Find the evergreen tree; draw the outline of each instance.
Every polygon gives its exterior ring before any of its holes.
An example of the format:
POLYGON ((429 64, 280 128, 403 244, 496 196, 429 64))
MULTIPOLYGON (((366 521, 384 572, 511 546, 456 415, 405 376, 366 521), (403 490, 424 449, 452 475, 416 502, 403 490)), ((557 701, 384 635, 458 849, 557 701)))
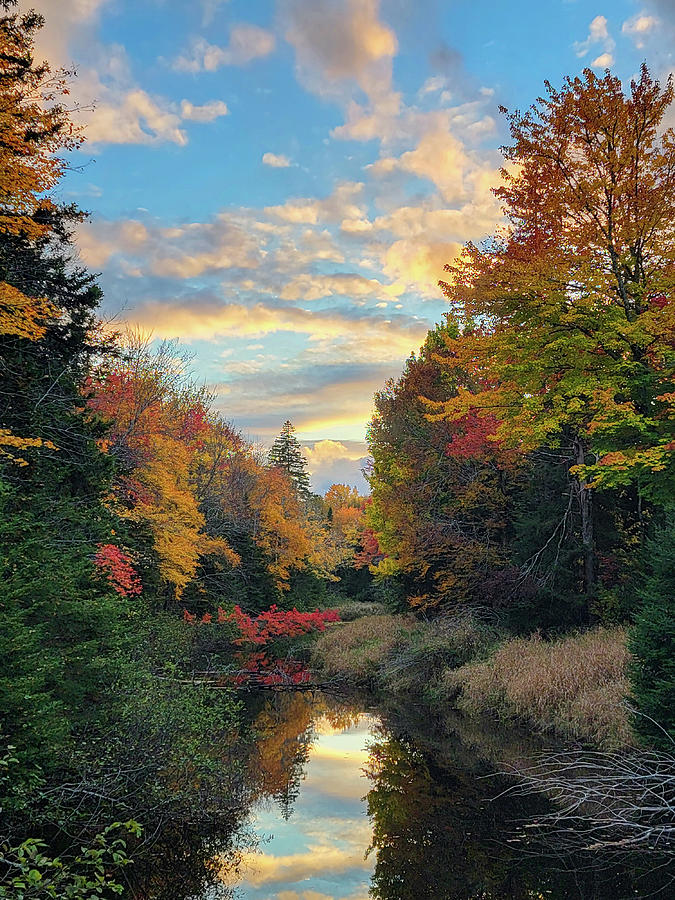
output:
POLYGON ((278 468, 285 472, 294 485, 299 499, 304 502, 308 501, 311 495, 309 478, 306 461, 302 453, 301 446, 294 433, 296 429, 288 419, 284 424, 279 435, 275 440, 268 456, 270 466, 278 468))
POLYGON ((630 637, 629 647, 635 659, 631 669, 633 692, 639 714, 635 722, 636 730, 652 745, 672 752, 675 738, 675 559, 673 552, 675 537, 675 506, 667 511, 665 524, 648 543, 649 575, 641 592, 643 603, 630 637))

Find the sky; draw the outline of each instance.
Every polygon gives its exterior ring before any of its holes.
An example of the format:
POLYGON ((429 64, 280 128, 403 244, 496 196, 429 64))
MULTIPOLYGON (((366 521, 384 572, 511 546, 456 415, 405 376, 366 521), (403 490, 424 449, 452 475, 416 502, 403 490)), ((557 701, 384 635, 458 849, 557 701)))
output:
POLYGON ((215 391, 217 409, 254 441, 268 445, 289 418, 305 448, 316 491, 340 480, 367 489, 359 471, 367 454, 364 440, 374 392, 397 375, 446 308, 437 282, 467 240, 480 241, 497 227, 502 213, 490 189, 499 183, 500 148, 509 138, 499 106, 526 109, 543 91, 545 78, 555 86, 589 66, 599 73, 606 67, 627 82, 645 59, 654 73, 664 77, 674 68, 675 0, 256 0, 33 0, 47 20, 38 51, 53 64, 76 68, 70 97, 88 140, 73 157, 60 194, 91 212, 78 234, 81 262, 100 274, 106 316, 161 338, 176 339, 192 354, 195 373, 215 391))

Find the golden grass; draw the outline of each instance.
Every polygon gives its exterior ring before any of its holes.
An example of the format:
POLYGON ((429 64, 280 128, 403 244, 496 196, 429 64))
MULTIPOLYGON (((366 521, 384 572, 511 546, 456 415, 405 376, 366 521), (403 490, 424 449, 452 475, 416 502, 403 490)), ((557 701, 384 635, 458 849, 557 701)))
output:
POLYGON ((624 699, 630 694, 626 671, 630 656, 626 646, 626 629, 600 627, 591 631, 567 637, 554 642, 546 642, 538 636, 510 640, 504 643, 485 661, 467 664, 458 669, 446 671, 443 683, 447 696, 455 696, 458 708, 468 713, 493 712, 504 718, 515 718, 528 722, 543 731, 553 731, 607 748, 634 743, 624 699))
POLYGON ((328 677, 344 677, 357 682, 371 681, 376 678, 384 661, 399 642, 410 636, 417 626, 413 618, 396 615, 377 615, 365 617, 332 627, 319 637, 313 650, 313 661, 328 677))

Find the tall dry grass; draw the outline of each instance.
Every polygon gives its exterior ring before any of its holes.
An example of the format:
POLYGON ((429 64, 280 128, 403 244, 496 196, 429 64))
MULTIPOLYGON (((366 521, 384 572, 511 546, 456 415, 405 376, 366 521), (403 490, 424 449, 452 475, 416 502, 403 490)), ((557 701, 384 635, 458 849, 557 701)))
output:
POLYGON ((590 742, 602 749, 635 744, 625 700, 630 691, 626 670, 630 655, 627 649, 625 628, 599 628, 548 643, 538 636, 506 641, 484 661, 467 664, 444 674, 443 685, 447 698, 452 698, 459 709, 469 713, 493 712, 504 718, 520 719, 543 731, 554 731, 564 736, 590 742))
POLYGON ((341 677, 353 682, 372 682, 377 678, 385 660, 398 644, 408 639, 418 626, 412 617, 396 615, 371 615, 346 623, 333 626, 320 636, 313 649, 312 663, 328 677, 341 677))

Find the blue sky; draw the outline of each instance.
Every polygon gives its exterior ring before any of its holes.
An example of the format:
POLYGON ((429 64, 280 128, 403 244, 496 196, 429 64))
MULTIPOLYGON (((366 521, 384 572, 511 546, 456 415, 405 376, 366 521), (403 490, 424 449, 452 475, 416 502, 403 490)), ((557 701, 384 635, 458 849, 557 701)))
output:
POLYGON ((71 90, 88 137, 62 187, 62 195, 92 212, 78 236, 82 261, 101 274, 106 313, 161 338, 177 338, 195 354, 195 371, 216 390, 218 408, 249 436, 268 444, 289 417, 306 445, 317 489, 336 479, 358 483, 373 392, 400 373, 404 361, 445 309, 436 283, 464 243, 485 236, 499 223, 500 211, 489 189, 498 182, 499 146, 509 139, 497 106, 526 107, 542 92, 545 78, 556 86, 588 65, 629 79, 644 58, 661 77, 671 71, 675 16, 674 0, 509 0, 87 0, 35 0, 47 19, 39 50, 55 65, 74 65, 79 72, 71 90))

